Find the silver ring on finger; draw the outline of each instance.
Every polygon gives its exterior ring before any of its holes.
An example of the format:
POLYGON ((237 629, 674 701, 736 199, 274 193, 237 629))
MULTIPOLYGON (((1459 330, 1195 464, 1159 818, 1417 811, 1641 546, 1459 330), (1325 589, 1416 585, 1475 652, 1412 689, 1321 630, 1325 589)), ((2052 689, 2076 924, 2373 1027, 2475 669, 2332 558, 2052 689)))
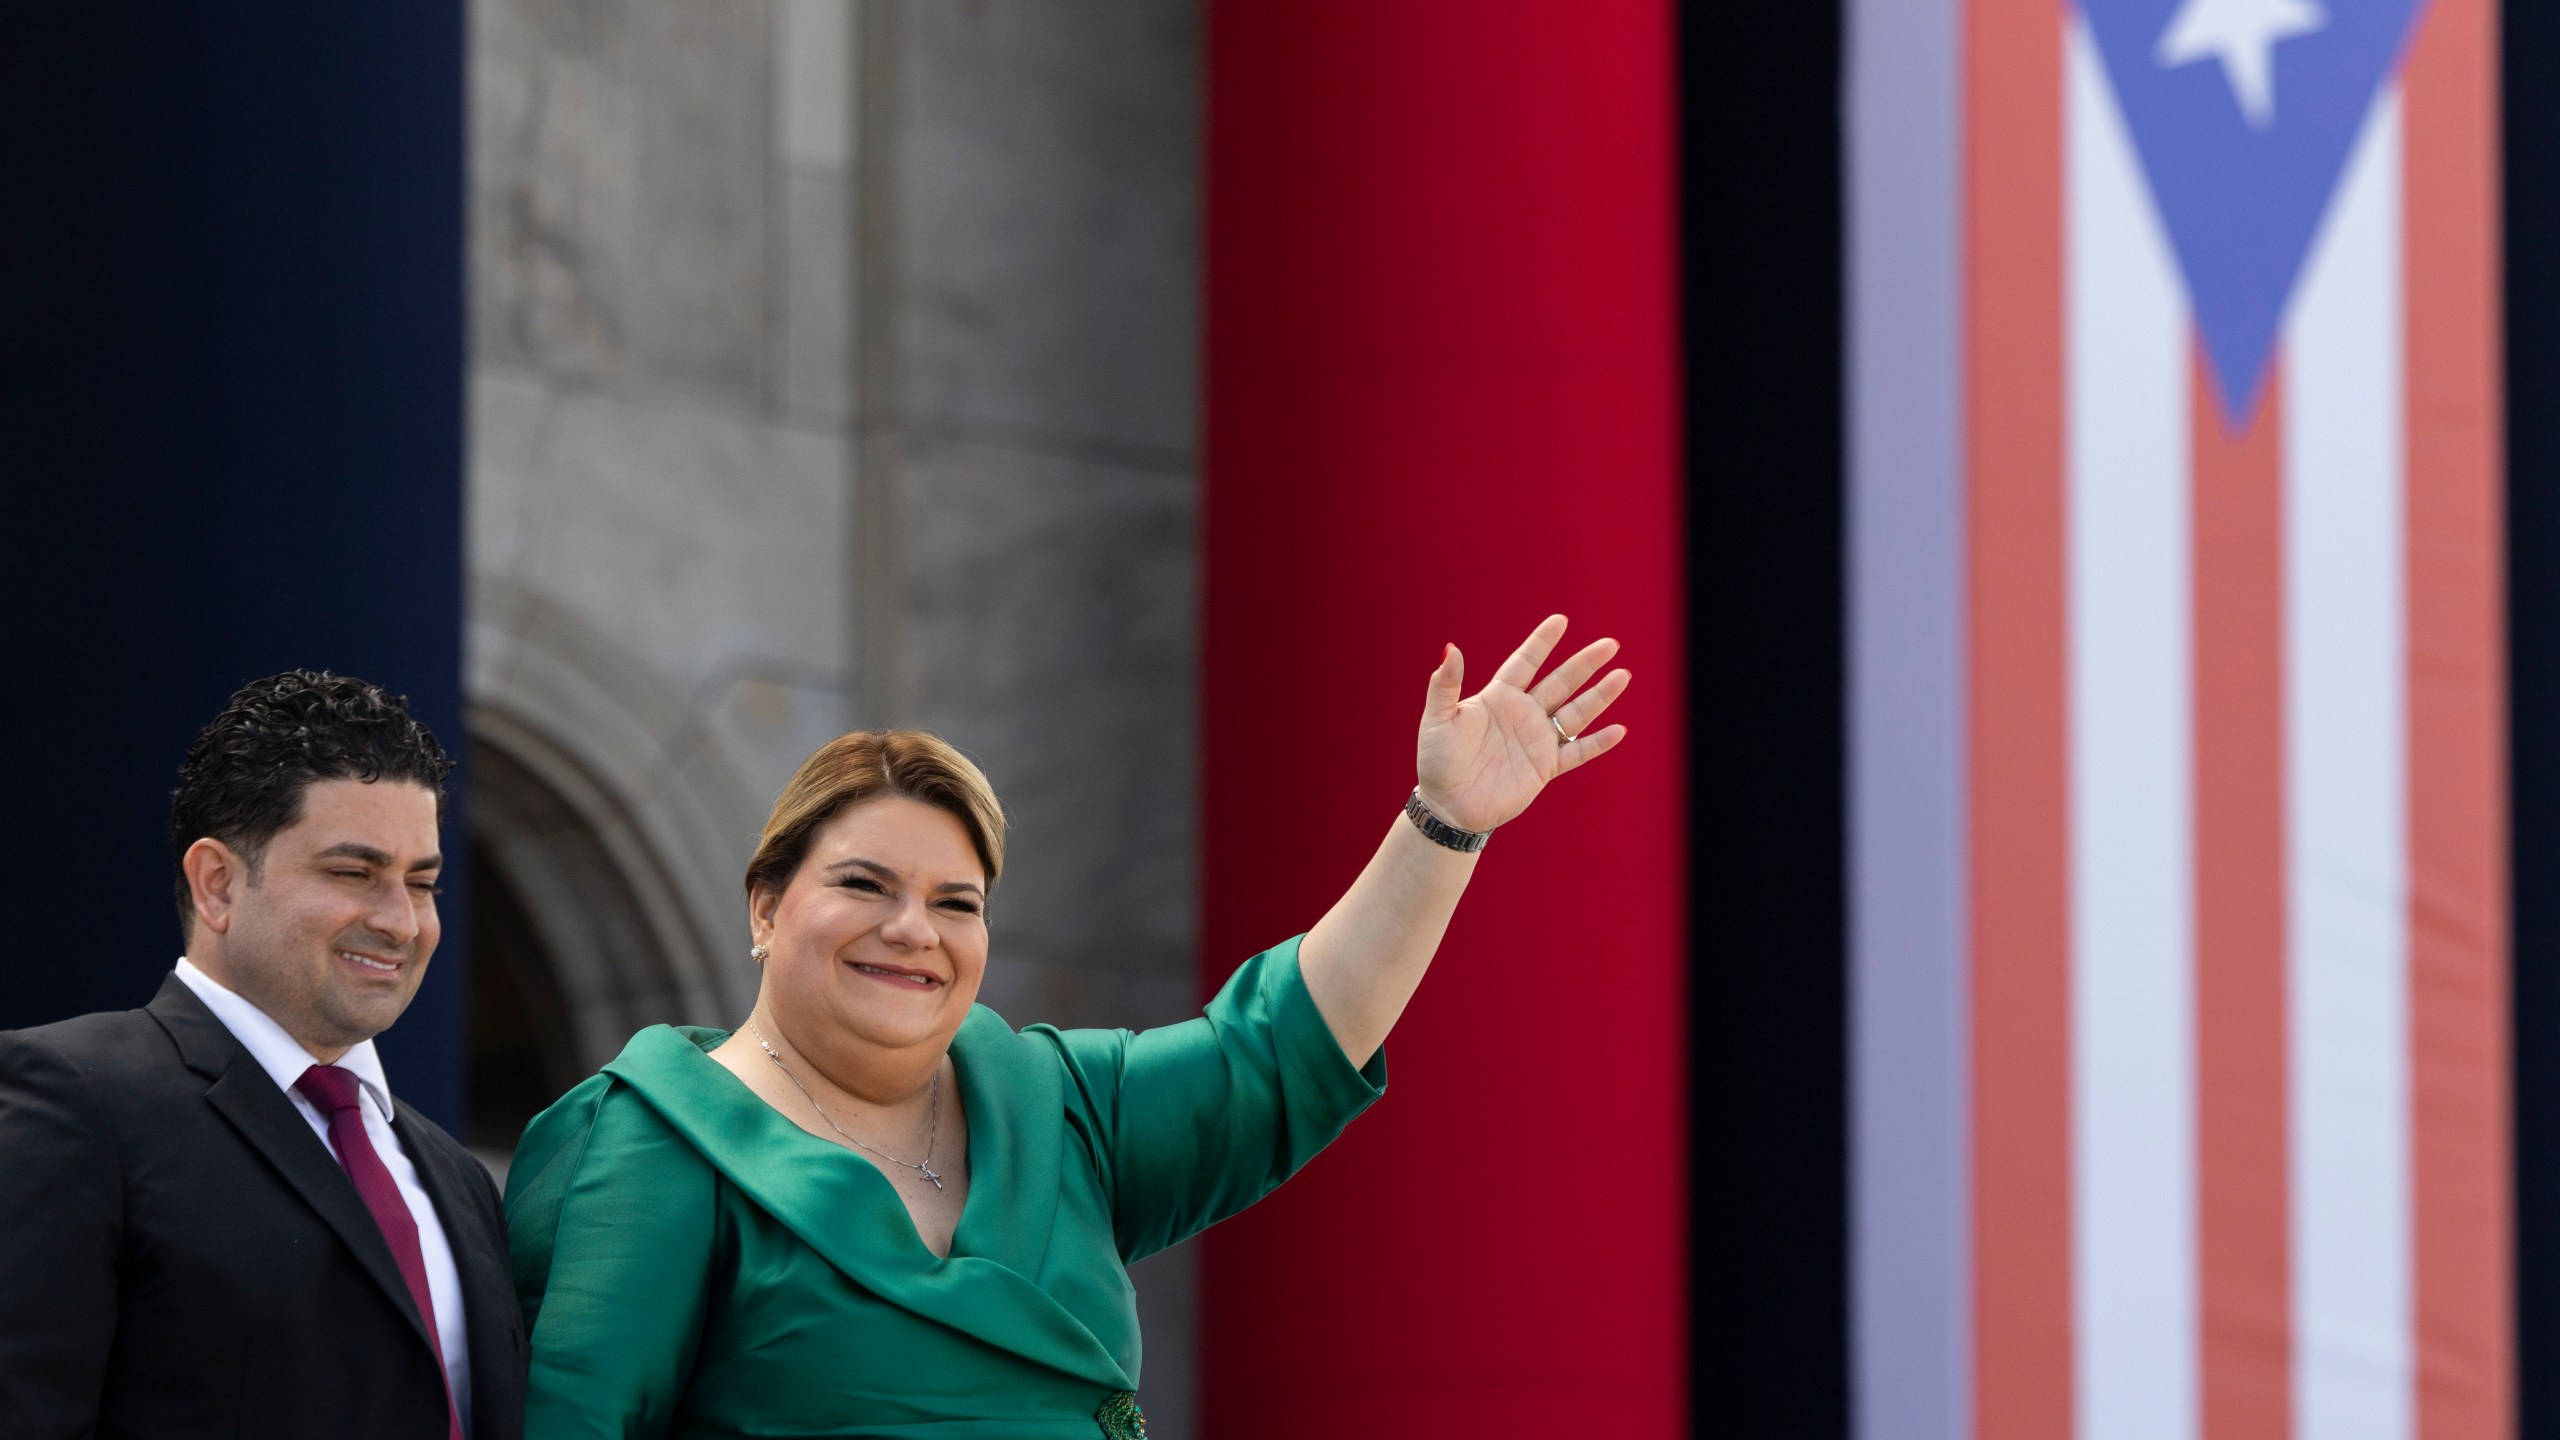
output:
POLYGON ((1579 737, 1567 734, 1557 714, 1551 712, 1547 717, 1559 740, 1560 745, 1569 744, 1579 737))

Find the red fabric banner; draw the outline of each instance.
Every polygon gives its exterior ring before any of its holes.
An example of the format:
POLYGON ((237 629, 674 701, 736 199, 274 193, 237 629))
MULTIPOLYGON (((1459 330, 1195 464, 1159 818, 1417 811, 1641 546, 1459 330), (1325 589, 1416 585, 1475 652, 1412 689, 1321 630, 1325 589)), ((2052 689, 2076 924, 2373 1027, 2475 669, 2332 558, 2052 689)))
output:
POLYGON ((1443 641, 1462 647, 1471 691, 1544 613, 1572 616, 1569 644, 1614 634, 1638 680, 1612 713, 1632 737, 1496 837, 1430 979, 1389 1045, 1390 1095, 1297 1181, 1207 1240, 1203 1417, 1220 1440, 1326 1434, 1686 1434, 1683 583, 1677 396, 1673 16, 1666 5, 1317 4, 1214 7, 1210 49, 1203 780, 1203 987, 1255 950, 1308 926, 1353 877, 1412 785, 1413 726, 1443 641))

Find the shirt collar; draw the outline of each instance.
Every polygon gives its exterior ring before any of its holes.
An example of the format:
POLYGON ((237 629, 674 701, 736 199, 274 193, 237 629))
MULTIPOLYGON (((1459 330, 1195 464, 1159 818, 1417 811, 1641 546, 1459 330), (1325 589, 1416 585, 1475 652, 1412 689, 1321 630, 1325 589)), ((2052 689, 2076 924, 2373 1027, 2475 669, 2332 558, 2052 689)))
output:
MULTIPOLYGON (((206 1006, 280 1088, 290 1096, 305 1070, 319 1062, 274 1019, 248 999, 225 987, 183 956, 176 962, 175 974, 206 1006)), ((368 1039, 351 1048, 334 1063, 356 1076, 364 1093, 387 1123, 394 1114, 384 1072, 373 1041, 368 1039)))

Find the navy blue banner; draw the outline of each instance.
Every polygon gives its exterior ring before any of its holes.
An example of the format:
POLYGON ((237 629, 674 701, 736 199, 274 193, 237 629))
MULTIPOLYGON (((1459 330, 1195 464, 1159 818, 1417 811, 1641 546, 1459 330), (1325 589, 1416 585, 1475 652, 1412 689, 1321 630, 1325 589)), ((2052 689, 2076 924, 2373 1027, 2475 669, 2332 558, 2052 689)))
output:
MULTIPOLYGON (((463 379, 463 11, 459 3, 123 5, 17 0, 0 10, 0 588, 10 641, 0 711, 0 890, 9 948, 0 965, 0 1028, 146 1002, 180 950, 164 830, 174 770, 189 739, 242 680, 300 665, 356 674, 403 693, 451 749, 461 750, 463 379)), ((464 923, 452 894, 443 946, 416 1005, 383 1045, 399 1093, 450 1126, 461 1112, 464 923)), ((458 813, 450 813, 448 854, 463 843, 458 813)))

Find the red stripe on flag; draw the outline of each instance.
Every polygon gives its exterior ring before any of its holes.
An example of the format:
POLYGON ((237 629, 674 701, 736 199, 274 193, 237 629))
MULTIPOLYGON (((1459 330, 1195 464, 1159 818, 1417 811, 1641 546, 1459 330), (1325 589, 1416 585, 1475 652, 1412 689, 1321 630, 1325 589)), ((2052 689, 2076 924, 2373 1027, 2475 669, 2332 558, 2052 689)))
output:
POLYGON ((2291 1434, 2287 1138, 2283 534, 2281 357, 2269 368, 2256 414, 2235 434, 2228 424, 2201 347, 2191 365, 2194 743, 2197 1216, 2201 1429, 2204 1440, 2266 1440, 2291 1434))
POLYGON ((2419 1440, 2491 1440, 2514 1432, 2510 1229, 2502 594, 2496 22, 2492 0, 2438 0, 2426 13, 2404 71, 2406 401, 2412 1191, 2419 1440))
POLYGON ((2055 1440, 2072 1432, 2072 1378, 2064 519, 2062 192, 2064 8, 2050 0, 1968 0, 1966 19, 1965 317, 1968 474, 1971 835, 1974 1362, 1976 1433, 1984 1440, 2055 1440))

